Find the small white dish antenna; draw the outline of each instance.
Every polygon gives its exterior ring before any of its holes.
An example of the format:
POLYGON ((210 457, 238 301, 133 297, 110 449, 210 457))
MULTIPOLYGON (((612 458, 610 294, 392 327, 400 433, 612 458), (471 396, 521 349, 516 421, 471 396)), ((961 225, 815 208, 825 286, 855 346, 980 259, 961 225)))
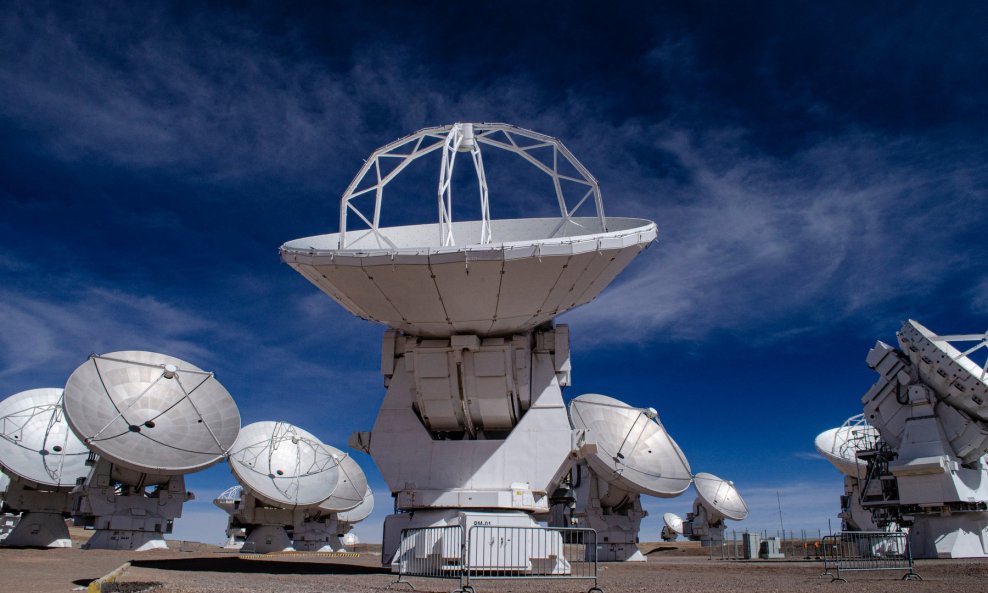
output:
POLYGON ((683 527, 683 518, 671 512, 668 512, 663 515, 663 519, 665 526, 669 528, 673 532, 678 535, 683 535, 684 528, 683 527))
POLYGON ((923 381, 937 392, 938 396, 948 404, 983 422, 988 422, 988 356, 982 366, 969 357, 988 347, 988 332, 981 334, 949 335, 938 336, 915 320, 908 320, 898 334, 900 344, 912 363, 918 369, 923 381), (953 343, 963 343, 962 350, 954 346, 953 343))
MULTIPOLYGON (((374 498, 372 490, 368 487, 361 503, 351 509, 336 513, 337 520, 342 523, 354 524, 364 520, 371 515, 375 507, 374 498)), ((320 509, 327 510, 324 506, 320 505, 320 509)))
POLYGON ((570 418, 575 428, 589 430, 597 444, 597 452, 588 458, 589 465, 601 478, 631 492, 661 497, 674 497, 688 489, 692 481, 690 467, 682 451, 660 423, 654 410, 637 408, 610 397, 597 394, 584 394, 570 402, 570 418))
POLYGON ((739 521, 745 519, 749 512, 746 504, 732 482, 720 478, 710 473, 701 472, 694 476, 694 482, 697 493, 702 502, 712 516, 719 516, 729 519, 739 521))
POLYGON ((229 461, 233 473, 240 483, 262 502, 281 508, 291 509, 317 506, 333 495, 340 480, 340 457, 337 450, 329 448, 313 435, 298 427, 284 422, 262 421, 243 427, 230 452, 229 461))
POLYGON ((339 481, 331 496, 318 505, 321 510, 332 512, 339 512, 354 509, 363 503, 369 490, 366 477, 359 465, 350 455, 331 446, 323 444, 327 449, 332 451, 339 465, 339 481))
POLYGON ((121 351, 102 355, 93 355, 70 376, 65 388, 64 399, 65 415, 71 428, 86 444, 103 458, 117 465, 139 472, 161 475, 178 475, 201 470, 222 460, 237 437, 240 427, 240 415, 234 400, 213 374, 177 358, 158 353, 139 351, 121 351))
POLYGON ((242 500, 243 492, 243 487, 238 484, 227 489, 217 496, 213 501, 214 505, 223 510, 229 514, 233 514, 235 511, 236 504, 242 500))
POLYGON ((62 410, 63 390, 55 388, 40 388, 17 393, 0 402, 0 465, 4 471, 29 483, 51 487, 74 487, 78 478, 86 476, 90 469, 85 465, 90 451, 69 428, 62 410))
POLYGON ((821 433, 815 438, 814 445, 817 450, 823 457, 837 468, 842 474, 855 477, 863 477, 867 467, 867 463, 859 460, 856 455, 858 451, 866 450, 874 448, 879 438, 879 431, 866 421, 862 413, 851 417, 839 427, 830 429, 821 433))

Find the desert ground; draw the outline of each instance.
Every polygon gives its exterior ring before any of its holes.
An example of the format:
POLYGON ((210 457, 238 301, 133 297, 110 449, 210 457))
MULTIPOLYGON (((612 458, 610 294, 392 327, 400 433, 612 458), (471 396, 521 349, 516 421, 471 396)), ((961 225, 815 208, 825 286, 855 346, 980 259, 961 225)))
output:
MULTIPOLYGON (((376 546, 361 546, 356 557, 333 557, 315 554, 292 554, 261 556, 243 556, 211 546, 175 543, 171 549, 149 552, 90 551, 78 549, 0 549, 0 593, 62 593, 86 588, 92 581, 130 563, 114 582, 102 585, 102 591, 129 593, 152 590, 161 593, 256 593, 412 591, 447 592, 457 588, 456 581, 411 578, 411 585, 397 582, 395 576, 380 566, 380 555, 376 546)), ((662 591, 666 593, 720 593, 726 591, 757 591, 761 593, 783 593, 825 591, 863 592, 972 593, 988 590, 988 560, 919 560, 915 566, 923 581, 901 581, 901 571, 847 573, 848 583, 831 583, 819 561, 792 560, 778 561, 738 561, 711 559, 692 542, 673 544, 641 544, 648 561, 643 563, 601 564, 599 586, 607 593, 662 591)), ((485 581, 473 581, 476 591, 517 591, 586 592, 593 584, 585 580, 485 581)))

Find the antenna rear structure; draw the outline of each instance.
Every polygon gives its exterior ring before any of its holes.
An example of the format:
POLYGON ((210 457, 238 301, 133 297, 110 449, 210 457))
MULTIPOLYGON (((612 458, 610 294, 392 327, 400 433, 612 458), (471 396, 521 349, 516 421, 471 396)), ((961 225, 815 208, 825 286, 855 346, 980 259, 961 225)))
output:
POLYGON ((988 557, 988 466, 985 459, 988 448, 988 334, 938 335, 916 321, 907 320, 898 332, 899 349, 878 341, 865 360, 880 378, 862 398, 865 417, 881 435, 874 448, 857 454, 869 463, 859 499, 879 527, 909 527, 910 546, 915 557, 939 558, 988 557))
MULTIPOLYGON (((560 388, 569 384, 570 365, 568 327, 552 323, 557 315, 593 300, 657 235, 655 224, 649 220, 605 217, 599 185, 582 164, 556 138, 504 124, 460 123, 420 130, 373 152, 342 196, 338 232, 289 241, 281 247, 281 259, 355 316, 385 324, 381 369, 387 392, 373 430, 351 436, 351 446, 371 454, 396 500, 397 513, 386 519, 382 559, 396 568, 402 529, 440 525, 468 525, 479 519, 491 525, 535 526, 532 515, 549 512, 548 493, 566 472, 573 442, 560 388), (546 175, 546 198, 559 216, 505 220, 490 216, 499 189, 488 185, 493 173, 483 155, 490 150, 504 151, 546 175), (382 227, 382 210, 397 198, 388 194, 391 182, 413 162, 429 155, 438 160, 437 185, 421 189, 422 204, 437 214, 434 224, 382 227), (459 156, 468 154, 477 178, 480 220, 455 220, 453 172, 459 156)), ((524 552, 532 562, 547 562, 548 544, 524 552)), ((401 548, 416 554, 414 541, 401 548)), ((414 210, 403 202, 401 211, 414 210)))
MULTIPOLYGON (((842 526, 844 531, 874 531, 879 529, 873 520, 872 514, 862 506, 863 488, 866 481, 868 466, 866 459, 858 459, 858 452, 874 451, 880 438, 878 430, 866 421, 863 414, 850 417, 840 426, 820 433, 815 439, 814 443, 816 450, 844 476, 844 493, 841 499, 841 512, 842 526)), ((879 484, 872 483, 872 490, 879 484)))

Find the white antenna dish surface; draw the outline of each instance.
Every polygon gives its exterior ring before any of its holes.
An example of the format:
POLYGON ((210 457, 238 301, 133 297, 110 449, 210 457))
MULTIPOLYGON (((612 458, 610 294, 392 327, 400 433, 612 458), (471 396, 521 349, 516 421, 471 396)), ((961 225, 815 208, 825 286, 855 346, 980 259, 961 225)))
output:
POLYGON ((140 351, 122 351, 101 355, 94 355, 72 373, 66 385, 64 396, 65 415, 74 432, 102 457, 118 465, 140 472, 162 475, 177 475, 201 470, 221 460, 237 438, 240 427, 240 414, 232 397, 213 375, 183 360, 162 354, 140 351))
POLYGON ((698 495, 702 502, 712 514, 739 521, 745 519, 748 514, 748 507, 733 483, 708 473, 701 472, 694 476, 694 482, 698 495))
POLYGON ((62 389, 52 388, 40 388, 17 393, 0 402, 0 464, 5 472, 32 483, 48 486, 75 486, 77 478, 87 476, 89 469, 85 463, 90 451, 70 429, 62 410, 62 389))
POLYGON ((340 479, 340 456, 313 435, 300 428, 284 422, 263 421, 244 426, 230 453, 229 462, 233 473, 240 483, 262 502, 283 508, 313 507, 332 496, 340 479))
POLYGON ((366 477, 359 465, 350 455, 329 445, 323 445, 336 456, 339 462, 339 481, 331 496, 319 504, 320 509, 332 512, 344 511, 354 509, 363 503, 369 490, 366 477))
POLYGON ((819 453, 845 475, 863 477, 867 464, 857 459, 856 452, 873 448, 879 437, 879 431, 866 422, 863 413, 850 418, 839 427, 830 429, 821 433, 815 438, 814 445, 819 453))
POLYGON ((610 397, 597 394, 584 394, 570 402, 570 418, 575 428, 587 429, 597 444, 597 453, 588 457, 589 466, 602 478, 629 491, 661 497, 677 496, 689 488, 692 478, 688 462, 679 447, 662 426, 653 410, 636 408, 610 397))
MULTIPOLYGON (((988 333, 938 336, 915 320, 908 320, 898 334, 900 345, 911 361, 918 369, 925 383, 932 387, 947 404, 963 411, 981 421, 988 421, 988 356, 981 366, 969 357, 980 350, 988 348, 988 333), (962 351, 951 343, 963 343, 962 351)), ((986 354, 983 350, 980 355, 986 354)))
POLYGON ((570 309, 593 300, 641 250, 657 237, 656 224, 645 219, 605 218, 598 183, 557 139, 505 124, 473 124, 465 123, 425 129, 374 151, 341 199, 340 232, 288 241, 281 248, 282 259, 353 314, 417 336, 446 337, 456 334, 503 335, 527 331, 570 309), (560 218, 490 219, 487 182, 480 148, 511 151, 550 177, 555 194, 550 199, 559 209, 560 218), (433 194, 438 203, 439 221, 434 224, 380 227, 381 210, 386 202, 386 185, 412 161, 440 149, 443 154, 438 193, 433 194), (451 174, 457 153, 471 152, 480 190, 481 220, 453 222, 451 174), (577 216, 594 207, 595 216, 577 216), (362 228, 347 228, 351 221, 362 228))
POLYGON ((671 530, 677 534, 682 535, 683 533, 683 519, 676 514, 667 512, 663 516, 664 524, 671 530))
MULTIPOLYGON (((368 487, 362 502, 357 506, 351 509, 337 513, 337 517, 338 521, 352 524, 363 520, 370 516, 374 509, 374 498, 372 490, 368 487)), ((319 508, 323 508, 321 504, 319 508)))

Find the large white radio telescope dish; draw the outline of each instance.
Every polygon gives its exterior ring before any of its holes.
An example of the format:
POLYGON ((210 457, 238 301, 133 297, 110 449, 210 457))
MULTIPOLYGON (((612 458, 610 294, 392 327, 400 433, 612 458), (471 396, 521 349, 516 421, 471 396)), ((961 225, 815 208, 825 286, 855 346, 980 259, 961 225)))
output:
POLYGON ((729 519, 739 521, 745 519, 748 514, 748 507, 733 483, 708 473, 701 472, 694 476, 694 484, 699 497, 711 514, 715 516, 719 515, 729 519))
POLYGON ((89 472, 85 463, 90 451, 69 428, 62 410, 62 389, 52 388, 40 388, 17 393, 0 402, 0 464, 5 472, 34 484, 58 487, 74 487, 78 478, 83 477, 89 472))
POLYGON ((316 506, 333 495, 340 479, 340 455, 305 430, 284 422, 263 421, 244 426, 230 452, 229 461, 234 477, 258 499, 276 507, 291 509, 316 506))
POLYGON ((232 397, 212 374, 180 359, 158 353, 139 351, 121 351, 102 355, 94 355, 69 376, 64 393, 65 415, 74 432, 104 459, 135 471, 160 475, 178 475, 201 470, 223 459, 240 431, 240 414, 232 397))
POLYGON ((593 300, 657 235, 656 225, 648 219, 605 218, 597 182, 557 139, 506 124, 454 124, 420 131, 374 151, 343 196, 339 232, 289 241, 281 247, 282 259, 353 314, 420 337, 446 337, 458 334, 489 336, 526 332, 572 308, 593 300), (552 178, 560 217, 507 220, 490 220, 486 180, 479 154, 480 146, 513 152, 552 178), (379 223, 388 183, 414 160, 439 149, 445 150, 438 197, 439 219, 438 223, 384 228, 379 223), (481 200, 481 220, 452 222, 452 193, 448 180, 457 151, 468 145, 475 156, 481 200), (551 158, 547 163, 536 157, 543 149, 551 158), (576 194, 567 196, 564 187, 577 187, 576 194), (576 216, 593 207, 595 216, 576 216), (565 163, 572 174, 563 173, 560 167, 565 163))
POLYGON ((814 444, 817 451, 843 474, 855 477, 863 477, 867 467, 867 463, 857 459, 856 452, 874 448, 879 438, 879 432, 876 428, 867 423, 862 413, 848 419, 839 427, 830 429, 819 434, 815 439, 814 444))
POLYGON ((570 418, 576 428, 588 429, 597 444, 597 453, 587 458, 591 468, 603 479, 628 491, 660 497, 674 497, 688 489, 692 481, 689 465, 684 454, 659 422, 654 410, 636 408, 610 397, 597 394, 585 394, 574 399, 570 405, 570 418))

